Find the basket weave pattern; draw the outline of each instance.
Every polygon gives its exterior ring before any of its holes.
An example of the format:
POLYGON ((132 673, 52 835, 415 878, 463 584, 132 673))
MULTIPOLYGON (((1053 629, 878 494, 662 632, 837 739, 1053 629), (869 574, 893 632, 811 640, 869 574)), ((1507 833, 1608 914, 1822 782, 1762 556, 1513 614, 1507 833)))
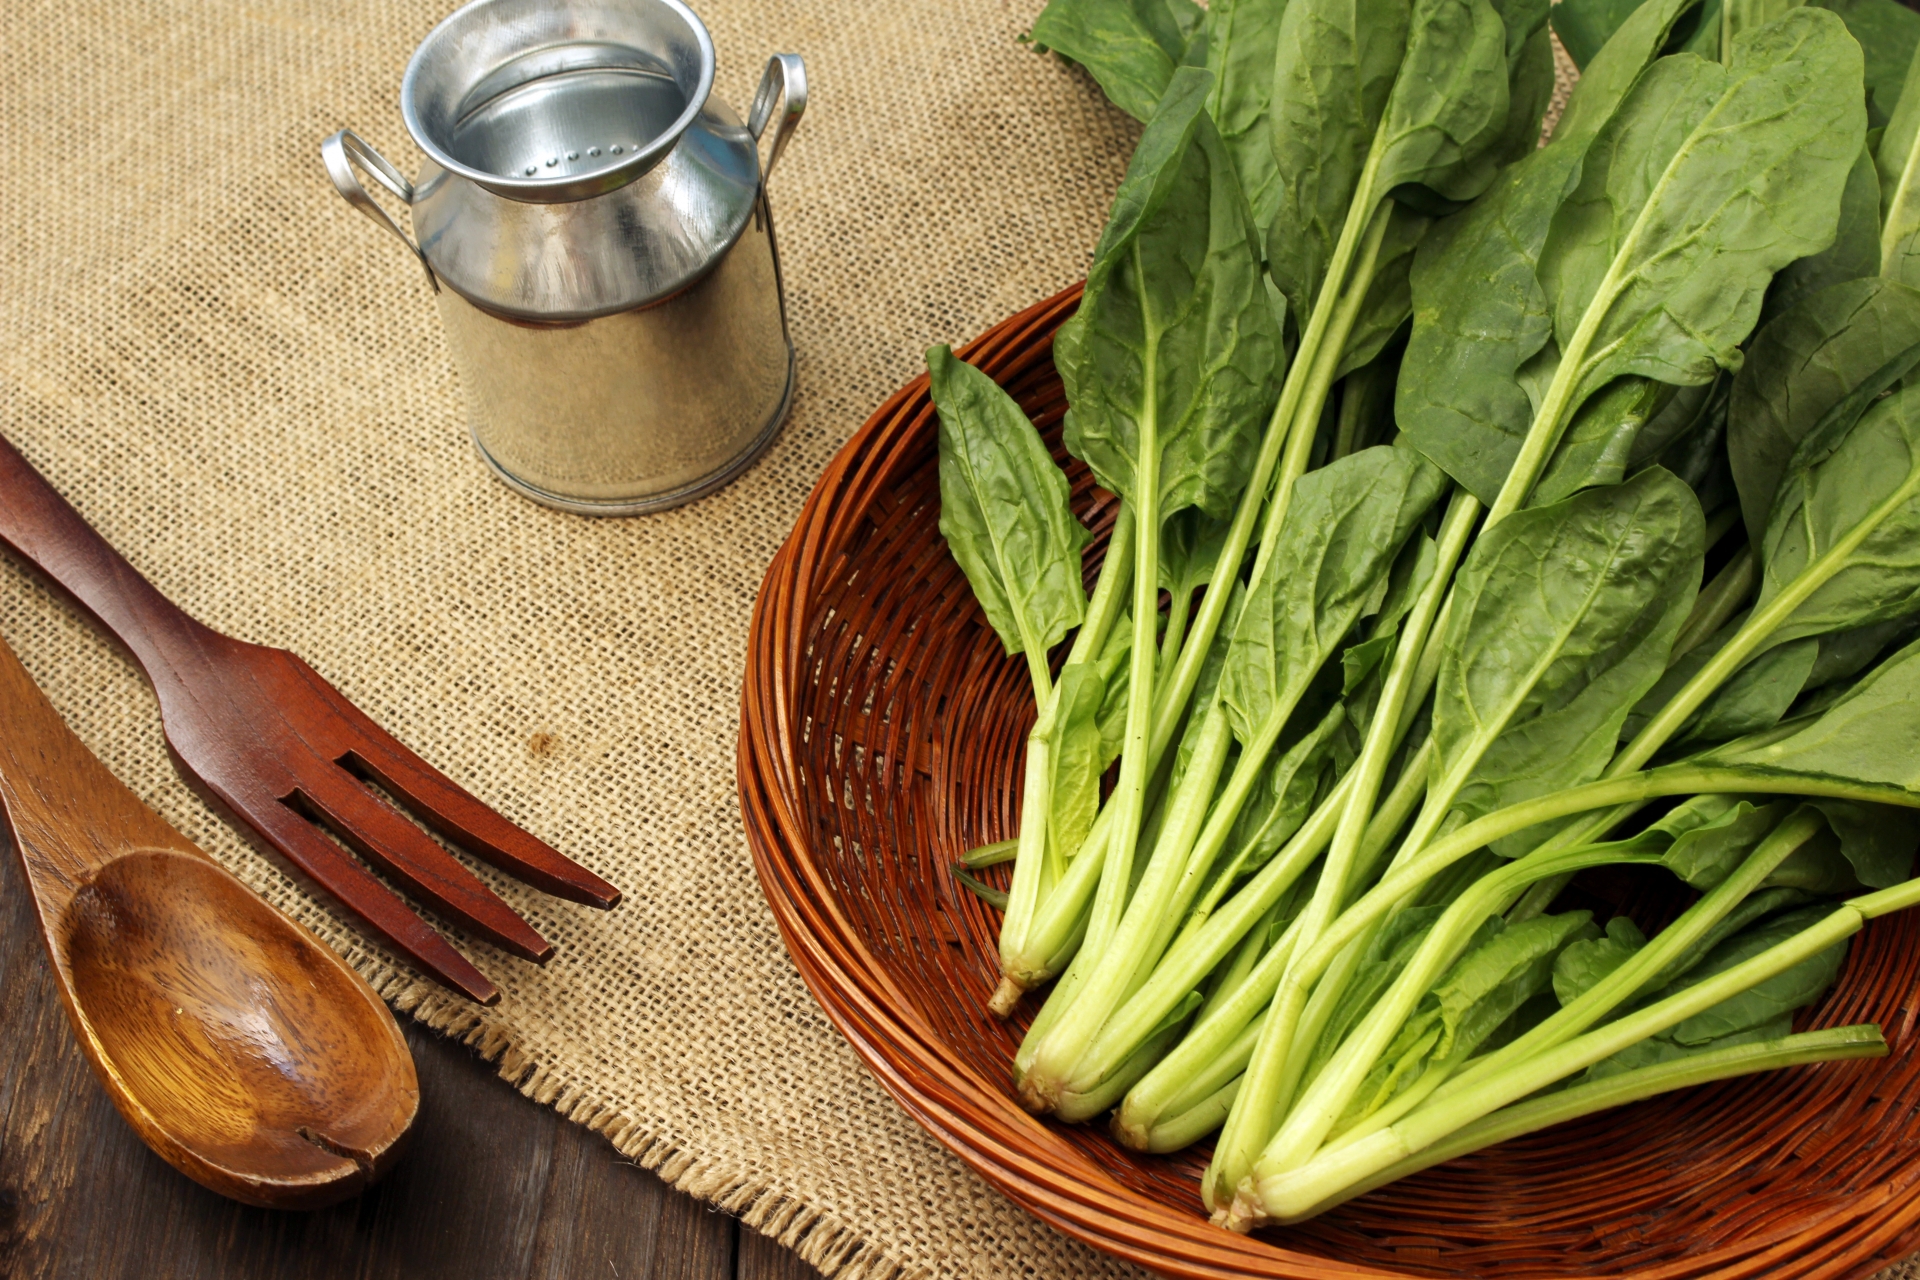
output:
MULTIPOLYGON (((1920 1055, 1911 1052, 1920 985, 1920 921, 1902 915, 1872 923, 1856 940, 1839 984, 1799 1027, 1878 1021, 1894 1048, 1887 1060, 1805 1067, 1682 1092, 1500 1145, 1372 1193, 1305 1225, 1246 1239, 1207 1225, 1197 1198, 1205 1148, 1172 1158, 1134 1156, 1094 1127, 1039 1122, 1017 1107, 1007 1069, 1034 1002, 1009 1026, 989 1017, 999 917, 955 882, 947 869, 962 851, 1016 831, 1022 745, 1034 713, 1023 661, 1006 658, 938 533, 937 424, 923 375, 884 403, 828 468, 767 575, 753 616, 738 762, 743 812, 762 886, 800 974, 879 1081, 917 1120, 1005 1193, 1064 1232, 1161 1272, 1190 1277, 1483 1276, 1864 1277, 1920 1244, 1920 1055)), ((1006 320, 959 352, 1008 388, 1059 455, 1064 396, 1050 356, 1053 333, 1078 304, 1078 286, 1006 320)), ((1116 505, 1078 462, 1068 462, 1075 509, 1095 532, 1087 570, 1096 571, 1116 505)))

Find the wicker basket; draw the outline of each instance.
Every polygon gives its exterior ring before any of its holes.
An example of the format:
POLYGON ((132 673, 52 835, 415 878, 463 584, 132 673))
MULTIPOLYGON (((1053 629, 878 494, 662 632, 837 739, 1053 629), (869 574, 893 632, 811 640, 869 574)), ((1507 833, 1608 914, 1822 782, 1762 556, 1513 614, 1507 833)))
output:
MULTIPOLYGON (((1303 1226, 1243 1239, 1208 1226, 1196 1191, 1206 1152, 1141 1158, 1112 1144, 1101 1127, 1041 1123, 1017 1107, 1007 1069, 1032 1003, 1010 1027, 989 1017, 998 916, 954 883, 948 868, 961 851, 1015 831, 1022 742, 1033 713, 1023 661, 1005 658, 937 531, 936 423, 923 376, 884 403, 828 468, 769 572, 756 605, 745 685, 738 782, 759 876, 796 965, 827 1013, 898 1102, 977 1171, 1041 1218, 1086 1242, 1165 1273, 1193 1277, 1502 1276, 1863 1277, 1920 1245, 1920 1055, 1910 1052, 1920 965, 1920 919, 1878 920, 1857 939, 1839 985, 1802 1026, 1878 1021, 1894 1046, 1889 1060, 1807 1067, 1683 1092, 1507 1143, 1374 1192, 1303 1226)), ((1077 287, 1007 320, 961 352, 1012 391, 1057 449, 1064 394, 1051 361, 1051 337, 1079 300, 1077 287)), ((1094 529, 1096 563, 1115 505, 1077 462, 1069 464, 1076 508, 1094 529)))

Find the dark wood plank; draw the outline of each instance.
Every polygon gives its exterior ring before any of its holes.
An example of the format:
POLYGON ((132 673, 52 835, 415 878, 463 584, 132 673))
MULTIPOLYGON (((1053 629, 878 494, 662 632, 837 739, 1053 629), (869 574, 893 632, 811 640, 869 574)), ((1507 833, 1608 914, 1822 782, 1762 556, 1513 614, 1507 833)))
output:
POLYGON ((47 971, 15 853, 0 848, 0 1060, 0 1275, 52 1280, 224 1280, 241 1275, 286 1280, 733 1280, 805 1280, 818 1274, 773 1243, 671 1188, 617 1154, 605 1140, 518 1095, 472 1052, 402 1020, 421 1078, 422 1105, 412 1148, 384 1182, 356 1201, 316 1213, 276 1213, 234 1205, 178 1175, 145 1148, 113 1109, 75 1044, 47 971))
POLYGON ((739 1230, 739 1243, 736 1280, 818 1280, 820 1273, 774 1241, 743 1225, 739 1230))

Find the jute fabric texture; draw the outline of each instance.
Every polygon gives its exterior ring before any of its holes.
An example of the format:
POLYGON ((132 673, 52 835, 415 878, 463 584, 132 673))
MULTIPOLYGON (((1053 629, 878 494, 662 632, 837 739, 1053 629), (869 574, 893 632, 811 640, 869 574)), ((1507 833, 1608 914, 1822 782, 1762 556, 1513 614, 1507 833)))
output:
POLYGON ((335 196, 316 157, 321 137, 351 125, 408 171, 419 161, 398 121, 397 88, 406 58, 449 1, 13 0, 0 8, 0 348, 0 428, 159 589, 217 629, 301 653, 365 710, 492 805, 616 882, 628 899, 611 915, 560 902, 479 869, 559 950, 544 970, 459 938, 505 994, 484 1012, 422 981, 363 939, 192 795, 166 760, 156 705, 137 671, 75 612, 10 560, 0 558, 0 630, 88 745, 173 824, 345 954, 401 1010, 481 1048, 524 1093, 605 1134, 620 1151, 783 1241, 833 1276, 1095 1276, 1135 1274, 1028 1219, 927 1138, 863 1072, 792 972, 754 880, 735 802, 733 761, 747 616, 763 571, 825 461, 877 403, 917 371, 926 344, 963 338, 1081 276, 1138 131, 1081 75, 1016 43, 1040 0, 699 0, 720 56, 716 92, 743 110, 767 53, 805 54, 813 104, 773 183, 800 377, 791 422, 765 459, 722 493, 664 516, 596 522, 530 505, 487 476, 467 445, 462 398, 428 291, 401 247, 335 196))

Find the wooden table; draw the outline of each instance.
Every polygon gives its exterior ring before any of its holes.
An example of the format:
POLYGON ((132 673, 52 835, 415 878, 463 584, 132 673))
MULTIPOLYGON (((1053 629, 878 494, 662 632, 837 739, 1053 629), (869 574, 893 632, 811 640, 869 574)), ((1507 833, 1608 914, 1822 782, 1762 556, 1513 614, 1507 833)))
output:
POLYGON ((618 1156, 605 1139, 520 1096, 471 1051, 401 1018, 417 1064, 423 1101, 410 1152, 384 1183, 356 1201, 311 1214, 269 1212, 236 1205, 186 1180, 152 1154, 120 1119, 79 1052, 52 984, 16 856, 8 839, 0 845, 0 1172, 0 1277, 91 1280, 270 1277, 274 1280, 432 1280, 804 1280, 819 1274, 766 1238, 695 1201, 618 1156))

